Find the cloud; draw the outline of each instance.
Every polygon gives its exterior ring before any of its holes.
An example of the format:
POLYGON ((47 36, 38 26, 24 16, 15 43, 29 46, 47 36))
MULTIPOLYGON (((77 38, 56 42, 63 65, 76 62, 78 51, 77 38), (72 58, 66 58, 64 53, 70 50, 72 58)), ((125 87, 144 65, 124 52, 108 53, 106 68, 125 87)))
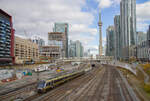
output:
POLYGON ((143 32, 147 31, 149 24, 145 22, 138 22, 137 25, 137 30, 140 31, 145 31, 143 32))
POLYGON ((144 11, 149 11, 150 7, 150 1, 148 1, 146 2, 141 4, 137 4, 137 8, 136 6, 137 11, 137 15, 139 19, 145 21, 146 20, 150 20, 150 12, 146 12, 144 11))
POLYGON ((95 35, 97 34, 97 29, 95 28, 90 28, 89 26, 93 23, 94 19, 94 15, 92 13, 88 12, 83 12, 82 9, 85 5, 86 7, 86 0, 35 0, 0 0, 0 9, 2 9, 9 13, 13 18, 13 22, 16 33, 14 34, 19 35, 26 36, 25 34, 26 32, 28 37, 37 35, 47 40, 47 33, 52 31, 54 22, 65 22, 69 23, 69 36, 71 40, 82 40, 80 41, 85 43, 83 44, 87 44, 91 41, 95 39, 95 35))
POLYGON ((98 32, 96 28, 89 28, 87 25, 83 24, 74 24, 72 25, 70 30, 75 33, 72 34, 81 34, 79 35, 84 34, 85 34, 86 37, 86 34, 90 34, 95 36, 96 34, 97 36, 98 32), (85 31, 85 29, 86 29, 86 30, 85 31))
POLYGON ((80 35, 81 34, 76 35, 74 34, 71 36, 69 37, 74 41, 78 40, 82 42, 83 46, 84 46, 88 47, 86 46, 90 45, 90 44, 94 39, 95 41, 95 37, 94 36, 90 36, 82 34, 80 35))
POLYGON ((121 0, 96 0, 99 4, 99 8, 108 8, 112 6, 117 5, 119 4, 121 0))
POLYGON ((107 45, 106 44, 106 37, 103 37, 102 43, 103 41, 103 46, 107 45))
POLYGON ((137 12, 136 10, 137 18, 137 30, 138 30, 141 31, 139 30, 146 31, 148 28, 149 23, 148 23, 150 20, 150 12, 148 12, 150 8, 150 1, 146 1, 148 2, 145 2, 141 4, 137 4, 136 8, 137 12))

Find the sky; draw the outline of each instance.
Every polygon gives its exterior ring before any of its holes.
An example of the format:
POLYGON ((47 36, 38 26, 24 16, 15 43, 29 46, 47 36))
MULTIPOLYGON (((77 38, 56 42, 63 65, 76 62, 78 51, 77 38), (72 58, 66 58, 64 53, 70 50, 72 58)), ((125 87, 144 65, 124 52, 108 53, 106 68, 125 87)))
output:
MULTIPOLYGON (((67 22, 69 25, 69 40, 77 40, 81 41, 85 49, 86 50, 90 48, 91 49, 98 49, 99 41, 99 35, 98 22, 99 12, 101 8, 102 16, 102 20, 103 24, 102 28, 103 38, 103 45, 105 45, 106 41, 106 30, 109 25, 113 25, 114 23, 114 17, 115 15, 119 15, 120 11, 120 0, 0 0, 0 9, 1 9, 7 12, 11 15, 12 15, 13 21, 13 26, 15 30, 15 35, 22 37, 24 37, 31 38, 35 36, 39 36, 44 39, 47 44, 47 38, 48 32, 52 32, 53 31, 53 27, 55 22, 67 22)), ((137 31, 142 31, 146 32, 150 23, 150 11, 149 13, 150 5, 150 0, 138 0, 136 1, 137 5, 136 7, 137 19, 137 31)))

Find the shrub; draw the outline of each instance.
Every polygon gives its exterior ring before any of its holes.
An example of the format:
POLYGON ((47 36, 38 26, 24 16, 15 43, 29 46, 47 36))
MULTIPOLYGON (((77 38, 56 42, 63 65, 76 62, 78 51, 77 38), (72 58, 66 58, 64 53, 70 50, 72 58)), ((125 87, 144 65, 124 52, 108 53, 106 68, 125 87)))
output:
POLYGON ((145 84, 144 86, 144 90, 149 93, 150 93, 150 84, 145 84))
POLYGON ((144 71, 150 75, 150 64, 142 64, 144 65, 140 65, 143 67, 144 71))

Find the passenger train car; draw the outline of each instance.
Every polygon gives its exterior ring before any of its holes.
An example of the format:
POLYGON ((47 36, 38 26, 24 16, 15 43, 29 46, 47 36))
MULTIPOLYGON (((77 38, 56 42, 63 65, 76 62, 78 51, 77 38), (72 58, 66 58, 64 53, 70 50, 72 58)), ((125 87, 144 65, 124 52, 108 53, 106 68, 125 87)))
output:
POLYGON ((79 71, 77 72, 71 73, 61 76, 53 78, 47 80, 43 80, 38 83, 37 89, 38 93, 43 93, 47 91, 47 90, 55 87, 67 81, 82 75, 84 74, 84 71, 79 71))

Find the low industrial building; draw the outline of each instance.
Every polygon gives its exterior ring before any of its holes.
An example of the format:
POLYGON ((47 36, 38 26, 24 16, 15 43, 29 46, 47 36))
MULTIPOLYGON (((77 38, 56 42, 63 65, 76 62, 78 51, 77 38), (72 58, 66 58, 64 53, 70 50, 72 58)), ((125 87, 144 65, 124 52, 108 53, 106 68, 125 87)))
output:
POLYGON ((29 39, 25 39, 15 36, 15 51, 14 49, 15 53, 14 51, 15 55, 15 63, 19 63, 17 64, 23 63, 27 61, 38 61, 39 57, 39 54, 38 45, 34 43, 30 40, 29 39))

